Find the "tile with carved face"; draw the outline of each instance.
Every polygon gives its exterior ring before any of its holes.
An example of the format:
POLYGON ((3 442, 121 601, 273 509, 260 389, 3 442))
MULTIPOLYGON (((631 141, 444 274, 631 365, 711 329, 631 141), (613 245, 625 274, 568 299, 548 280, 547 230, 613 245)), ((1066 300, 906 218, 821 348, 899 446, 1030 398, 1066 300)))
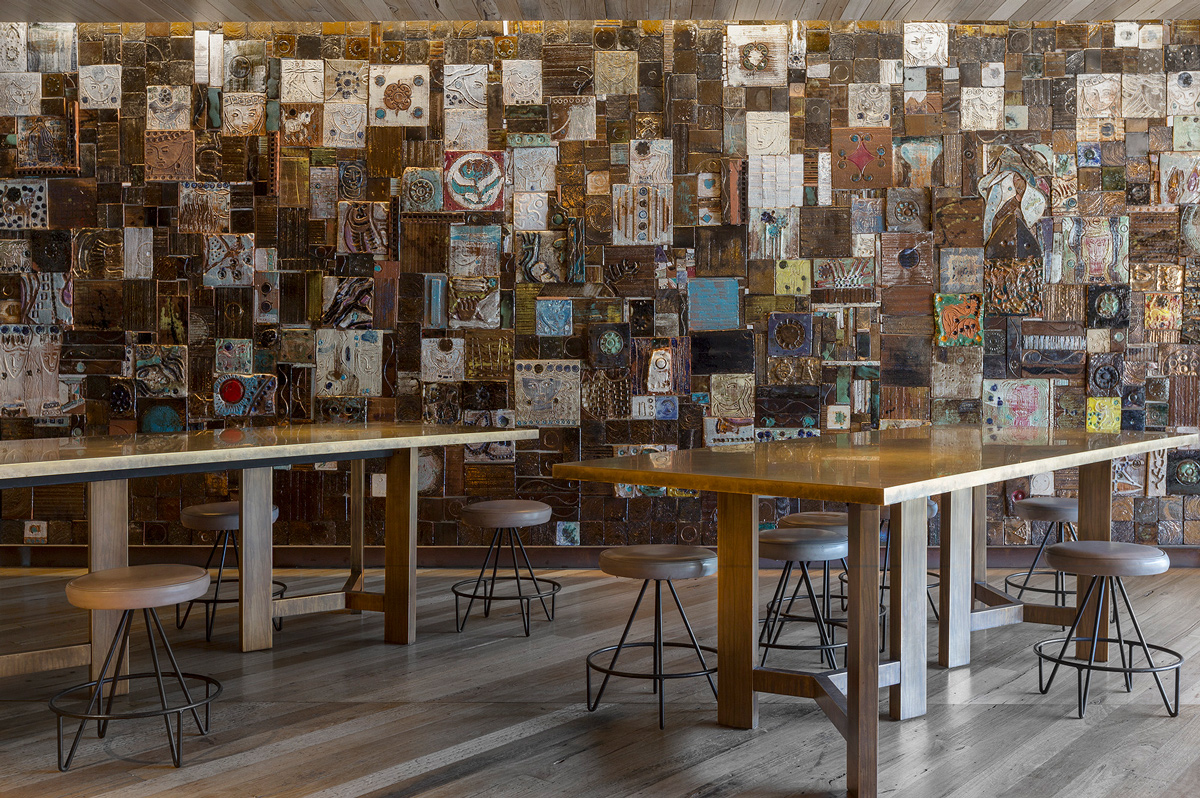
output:
POLYGON ((317 330, 315 384, 317 397, 380 396, 382 383, 382 333, 374 330, 325 330, 317 330))
POLYGON ((505 105, 535 105, 543 103, 542 62, 538 60, 514 60, 502 61, 502 80, 503 100, 505 105))
POLYGON ((487 100, 488 66, 481 64, 446 64, 443 68, 443 100, 445 109, 464 108, 487 108, 487 100))
POLYGON ((256 136, 266 134, 266 98, 264 94, 222 92, 222 134, 233 136, 256 136))
POLYGON ((161 85, 147 87, 147 103, 146 130, 168 130, 185 131, 191 129, 191 88, 187 86, 174 86, 161 85))
POLYGON ((516 426, 565 427, 578 426, 580 422, 580 360, 516 360, 514 377, 516 426))
POLYGON ((280 100, 284 103, 318 104, 324 102, 324 86, 325 82, 324 63, 319 59, 296 59, 286 58, 280 60, 280 100))
POLYGON ((119 109, 121 104, 121 91, 122 69, 121 65, 107 64, 109 65, 83 66, 79 67, 79 103, 81 109, 119 109))

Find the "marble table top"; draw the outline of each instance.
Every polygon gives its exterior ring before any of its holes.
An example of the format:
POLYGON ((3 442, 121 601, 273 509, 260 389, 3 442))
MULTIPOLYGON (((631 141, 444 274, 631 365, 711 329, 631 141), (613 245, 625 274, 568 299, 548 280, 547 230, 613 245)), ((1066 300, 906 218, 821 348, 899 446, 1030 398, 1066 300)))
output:
POLYGON ((555 478, 850 502, 883 505, 1022 476, 1168 448, 1200 445, 1200 435, 1154 432, 1090 433, 1080 430, 1058 430, 1042 428, 984 428, 972 426, 937 426, 854 433, 832 433, 810 438, 661 452, 554 465, 555 478))
POLYGON ((480 443, 537 438, 537 428, 504 429, 405 423, 370 423, 362 424, 304 424, 171 433, 141 433, 125 435, 8 440, 0 441, 0 486, 11 487, 18 484, 81 481, 181 471, 267 466, 279 463, 350 459, 414 447, 480 443))

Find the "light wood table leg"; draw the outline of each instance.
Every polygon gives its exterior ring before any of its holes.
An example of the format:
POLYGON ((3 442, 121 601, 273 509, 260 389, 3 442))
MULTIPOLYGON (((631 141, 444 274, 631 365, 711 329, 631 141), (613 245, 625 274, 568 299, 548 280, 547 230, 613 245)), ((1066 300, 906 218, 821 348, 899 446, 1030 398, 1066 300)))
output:
POLYGON ((942 494, 940 548, 940 609, 938 661, 942 667, 959 667, 970 663, 972 584, 972 553, 974 542, 972 515, 972 490, 968 488, 942 494))
POLYGON ((272 486, 273 468, 263 467, 241 470, 239 598, 241 650, 245 652, 272 648, 273 643, 272 608, 272 572, 273 558, 272 511, 273 505, 272 486))
POLYGON ((756 728, 758 721, 757 697, 753 687, 753 672, 757 651, 758 571, 758 499, 752 495, 717 493, 718 552, 718 720, 721 725, 745 729, 756 728))
POLYGON ((926 600, 927 502, 924 498, 904 502, 891 508, 891 560, 889 633, 891 657, 900 661, 900 683, 889 687, 889 711, 891 719, 902 720, 925 714, 927 689, 926 676, 927 657, 926 600))
POLYGON ((395 451, 388 459, 385 531, 385 583, 384 588, 385 642, 411 645, 416 639, 416 581, 415 577, 418 493, 417 474, 418 448, 395 451))
POLYGON ((879 649, 878 595, 879 585, 879 510, 878 506, 850 504, 848 516, 849 542, 847 660, 847 772, 848 794, 854 798, 876 798, 878 787, 879 649))
POLYGON ((973 548, 972 558, 973 570, 973 580, 979 582, 987 582, 988 555, 987 550, 987 485, 981 485, 972 488, 971 516, 973 548))
MULTIPOLYGON (((360 591, 364 589, 364 576, 365 556, 364 552, 365 532, 365 516, 366 476, 364 460, 351 460, 350 465, 350 574, 343 588, 344 591, 360 591)), ((352 609, 350 614, 361 614, 361 610, 352 609)))
MULTIPOLYGON (((1107 541, 1111 539, 1112 461, 1108 460, 1079 466, 1079 521, 1077 533, 1080 540, 1107 541)), ((1094 628, 1097 596, 1093 598, 1091 607, 1085 612, 1076 635, 1090 637, 1094 628)), ((1078 576, 1076 607, 1082 602, 1092 579, 1078 576)), ((1109 612, 1101 612, 1098 637, 1108 637, 1109 612)), ((1100 642, 1096 648, 1096 661, 1108 661, 1108 645, 1100 642)), ((1090 643, 1077 643, 1076 656, 1086 660, 1090 653, 1090 643)))
MULTIPOLYGON (((121 479, 87 483, 87 493, 89 526, 88 571, 97 571, 128 566, 129 507, 128 480, 121 479)), ((104 656, 114 637, 121 615, 120 611, 90 611, 91 672, 91 680, 99 678, 104 656)), ((123 672, 128 672, 128 654, 125 661, 118 664, 123 672)), ((128 685, 122 682, 117 692, 125 693, 128 685)))

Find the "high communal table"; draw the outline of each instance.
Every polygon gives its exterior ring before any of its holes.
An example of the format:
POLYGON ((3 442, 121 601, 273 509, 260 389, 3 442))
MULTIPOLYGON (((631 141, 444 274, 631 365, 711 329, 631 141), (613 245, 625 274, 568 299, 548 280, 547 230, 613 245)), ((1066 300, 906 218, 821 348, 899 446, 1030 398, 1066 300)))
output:
POLYGON ((805 439, 664 452, 555 465, 556 478, 713 491, 717 492, 719 723, 746 730, 757 726, 757 692, 814 698, 847 741, 848 794, 866 798, 878 795, 878 689, 889 686, 889 715, 897 721, 926 713, 926 593, 927 498, 941 495, 941 622, 939 630, 939 662, 952 667, 969 661, 971 631, 1027 620, 1069 625, 1072 608, 1036 608, 1016 601, 986 586, 985 496, 987 483, 1072 467, 1079 467, 1080 539, 1108 540, 1110 533, 1112 458, 1200 444, 1197 434, 1142 433, 1094 434, 1073 430, 941 426, 826 435, 805 439), (803 672, 754 666, 758 625, 758 496, 787 497, 848 503, 849 541, 847 668, 835 671, 803 672), (891 505, 890 657, 881 663, 878 615, 880 506, 891 505))
MULTIPOLYGON (((0 441, 0 489, 86 481, 89 531, 89 571, 128 565, 128 482, 129 478, 236 469, 241 470, 240 573, 240 641, 243 652, 272 647, 272 618, 343 609, 383 612, 385 641, 404 644, 415 641, 415 584, 418 447, 470 444, 537 438, 537 430, 390 423, 338 424, 321 423, 190 432, 0 441), (351 574, 341 591, 272 600, 271 591, 272 547, 272 469, 276 466, 351 460, 351 574), (384 591, 377 593, 363 591, 365 478, 364 459, 387 458, 384 591)), ((92 611, 88 643, 0 656, 0 676, 90 664, 94 679, 116 627, 120 612, 92 611)))

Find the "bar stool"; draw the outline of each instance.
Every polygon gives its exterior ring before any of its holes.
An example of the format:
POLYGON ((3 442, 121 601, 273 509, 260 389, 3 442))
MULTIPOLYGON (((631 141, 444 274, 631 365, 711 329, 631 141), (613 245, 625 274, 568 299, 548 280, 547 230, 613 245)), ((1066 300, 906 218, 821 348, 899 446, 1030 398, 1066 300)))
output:
POLYGON ((492 601, 517 601, 520 605, 525 635, 529 637, 531 630, 531 601, 536 598, 540 601, 548 621, 553 621, 556 595, 562 588, 557 581, 536 577, 519 533, 520 529, 539 525, 551 520, 551 507, 545 503, 527 500, 493 500, 474 503, 462 509, 462 520, 483 528, 493 528, 495 532, 478 576, 475 580, 467 579, 456 583, 451 587, 455 598, 457 632, 462 632, 474 601, 480 599, 484 607, 484 617, 489 617, 492 601), (506 534, 512 560, 513 576, 497 576, 502 538, 506 534), (497 581, 515 582, 516 594, 494 594, 497 581), (521 576, 515 547, 519 547, 528 576, 521 576), (460 599, 468 599, 465 613, 459 613, 460 599), (492 564, 492 575, 486 578, 489 560, 492 564), (526 582, 532 583, 528 592, 522 585, 526 582))
POLYGON ((1015 502, 1013 508, 1016 516, 1025 520, 1049 522, 1034 559, 1028 570, 1008 575, 1005 579, 1005 591, 1018 588, 1017 599, 1020 600, 1025 592, 1054 595, 1054 606, 1066 606, 1068 593, 1065 583, 1065 574, 1059 570, 1036 569, 1052 537, 1057 532, 1057 543, 1066 543, 1065 530, 1072 540, 1078 540, 1074 527, 1078 522, 1078 500, 1073 498, 1041 497, 1032 497, 1015 502), (1054 589, 1028 585, 1034 575, 1054 575, 1054 589), (1021 585, 1015 584, 1020 579, 1021 585))
POLYGON ((1123 673, 1126 691, 1131 693, 1133 674, 1152 673, 1169 715, 1175 718, 1179 713, 1180 673, 1184 657, 1178 652, 1146 642, 1123 582, 1123 577, 1152 575, 1166 572, 1170 565, 1169 556, 1159 548, 1137 544, 1102 541, 1070 541, 1049 546, 1045 551, 1047 562, 1053 569, 1083 577, 1093 577, 1065 638, 1051 638, 1035 644, 1034 651, 1038 658, 1039 690, 1043 695, 1048 692, 1060 665, 1076 668, 1078 680, 1079 718, 1084 716, 1092 671, 1123 673), (1121 659, 1121 667, 1096 663, 1098 642, 1116 643, 1121 659), (1112 611, 1117 638, 1099 637, 1100 618, 1107 609, 1106 598, 1112 596, 1112 611), (1090 637, 1077 637, 1076 632, 1094 594, 1096 594, 1094 626, 1090 637), (1122 633, 1117 598, 1118 590, 1126 608, 1137 640, 1127 641, 1122 633), (1071 643, 1091 643, 1087 661, 1065 656, 1071 643), (1174 704, 1169 699, 1160 674, 1171 669, 1175 672, 1174 704), (1148 665, 1135 668, 1134 652, 1140 646, 1148 665), (1043 662, 1054 662, 1049 678, 1043 682, 1043 662), (1156 664, 1152 651, 1164 655, 1169 662, 1156 664), (1062 644, 1057 655, 1046 653, 1045 648, 1062 644), (1128 659, 1124 649, 1129 646, 1128 659))
MULTIPOLYGON (((782 525, 790 516, 783 518, 777 528, 759 532, 759 554, 762 558, 783 561, 785 565, 767 610, 759 637, 759 645, 762 649, 760 666, 765 666, 769 651, 776 648, 788 650, 819 651, 824 662, 832 669, 837 669, 833 651, 846 648, 846 643, 836 643, 834 637, 834 620, 830 616, 829 561, 844 560, 848 555, 848 537, 845 526, 829 529, 806 526, 786 527, 782 525), (811 622, 817 626, 820 645, 783 644, 779 642, 784 624, 789 621, 811 622), (809 561, 822 562, 824 571, 823 600, 819 605, 808 567, 809 561), (796 615, 791 610, 802 586, 806 588, 812 615, 796 615), (789 599, 786 592, 795 564, 800 566, 800 577, 789 599)), ((836 513, 811 513, 815 516, 836 516, 836 513)))
MULTIPOLYGON (((212 567, 213 560, 219 548, 221 552, 212 597, 203 596, 188 602, 186 608, 181 617, 179 604, 175 607, 177 628, 182 629, 186 623, 195 602, 204 605, 205 619, 205 640, 211 642, 217 604, 238 603, 239 597, 221 597, 221 590, 224 585, 239 582, 237 578, 223 577, 227 554, 231 543, 236 567, 240 570, 238 535, 240 528, 240 501, 230 501, 187 506, 181 512, 181 523, 186 529, 217 532, 205 566, 206 571, 212 567)), ((281 598, 285 593, 287 585, 277 580, 272 580, 272 598, 281 598)), ((282 630, 282 618, 274 618, 273 623, 276 631, 282 630)), ((279 508, 272 506, 272 523, 278 519, 279 508)))
POLYGON ((69 688, 50 698, 49 707, 57 716, 58 768, 65 772, 70 766, 88 721, 97 721, 98 737, 104 738, 109 721, 161 716, 165 720, 173 764, 181 767, 183 712, 191 713, 202 736, 209 731, 209 705, 223 690, 215 678, 181 671, 167 639, 155 608, 191 600, 204 594, 211 583, 207 570, 187 565, 141 565, 94 572, 71 580, 66 587, 67 600, 74 606, 92 611, 115 610, 123 611, 98 679, 69 688), (161 708, 113 712, 116 682, 155 678, 161 708), (127 649, 134 611, 141 609, 144 618, 153 666, 153 671, 120 675, 121 666, 127 649), (63 755, 63 718, 79 719, 80 723, 65 759, 63 755), (182 702, 169 703, 163 677, 174 677, 183 693, 182 702), (67 707, 67 697, 89 692, 90 696, 86 709, 80 711, 67 707), (154 629, 174 670, 161 671, 154 629), (204 697, 193 699, 188 680, 204 684, 204 697), (204 706, 205 718, 201 724, 198 710, 204 706), (116 655, 111 678, 105 676, 116 655), (108 698, 102 701, 106 683, 108 687, 108 698), (171 723, 171 714, 176 717, 175 728, 171 723))
POLYGON ((705 676, 716 698, 717 689, 712 677, 718 667, 707 665, 703 652, 716 653, 716 648, 699 645, 673 584, 673 580, 702 578, 715 574, 717 570, 717 554, 704 547, 671 544, 626 545, 602 551, 599 560, 600 569, 609 575, 643 580, 643 584, 618 644, 594 650, 586 659, 587 709, 595 712, 611 676, 653 680, 652 690, 658 695, 660 729, 665 728, 665 680, 705 676), (641 603, 651 580, 655 583, 655 611, 653 640, 649 642, 626 642, 641 603), (663 642, 661 586, 663 582, 667 584, 691 642, 663 642), (668 647, 694 649, 700 664, 700 670, 684 672, 665 672, 663 661, 663 649, 668 647), (648 647, 653 649, 652 672, 617 670, 617 662, 621 653, 627 649, 648 647), (594 700, 592 700, 591 676, 593 670, 605 674, 594 700), (614 653, 608 667, 597 663, 595 659, 610 651, 614 653))
MULTIPOLYGON (((880 583, 880 604, 884 604, 884 592, 890 589, 888 578, 890 571, 890 558, 891 546, 890 519, 881 520, 881 535, 884 539, 884 549, 880 583)), ((939 620, 939 610, 937 605, 929 591, 940 587, 940 577, 937 571, 927 569, 927 599, 929 603, 935 620, 939 620)), ((846 589, 848 578, 845 570, 838 576, 842 592, 833 596, 841 600, 842 610, 846 610, 846 589)), ((928 502, 927 517, 932 518, 937 514, 937 504, 931 500, 928 502)), ((825 513, 825 515, 840 516, 843 528, 847 523, 847 513, 825 513)), ((792 516, 785 516, 780 523, 787 519, 792 516)), ((793 515, 806 515, 800 512, 793 515)))

